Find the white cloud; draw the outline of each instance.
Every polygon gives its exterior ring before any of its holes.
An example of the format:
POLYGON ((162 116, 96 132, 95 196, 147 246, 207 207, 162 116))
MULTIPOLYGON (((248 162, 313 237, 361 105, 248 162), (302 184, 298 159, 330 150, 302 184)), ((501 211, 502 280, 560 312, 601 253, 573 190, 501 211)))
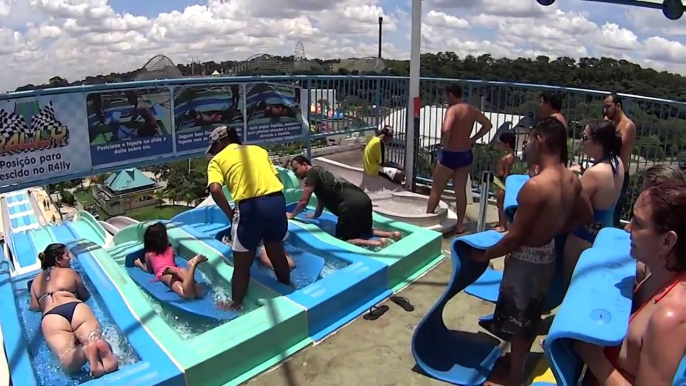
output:
MULTIPOLYGON (((117 11, 105 0, 0 0, 0 56, 4 71, 0 72, 0 91, 30 83, 39 84, 56 75, 75 80, 91 75, 135 70, 156 54, 165 54, 177 63, 186 63, 195 58, 202 60, 242 60, 261 52, 292 56, 296 42, 302 41, 308 57, 330 58, 375 56, 377 51, 378 16, 384 18, 384 57, 409 59, 409 0, 209 0, 203 5, 194 4, 184 8, 152 15, 117 11)), ((629 60, 655 68, 686 72, 686 28, 684 23, 668 21, 659 10, 590 4, 583 7, 561 4, 543 8, 534 1, 506 0, 425 0, 423 4, 422 47, 424 51, 455 51, 459 56, 487 54, 497 57, 535 56, 539 55, 580 57, 602 55, 629 60)))

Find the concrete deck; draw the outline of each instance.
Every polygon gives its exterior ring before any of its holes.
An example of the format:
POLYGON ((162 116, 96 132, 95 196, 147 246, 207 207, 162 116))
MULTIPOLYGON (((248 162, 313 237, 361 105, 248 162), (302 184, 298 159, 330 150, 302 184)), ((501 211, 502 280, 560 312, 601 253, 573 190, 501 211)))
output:
MULTIPOLYGON (((415 307, 414 312, 407 312, 390 301, 383 302, 391 309, 375 321, 367 321, 360 317, 334 335, 317 345, 297 354, 287 362, 250 382, 253 386, 302 386, 327 384, 331 386, 368 385, 391 386, 440 385, 445 383, 431 379, 415 371, 415 363, 411 351, 411 339, 415 328, 423 317, 440 297, 449 281, 452 269, 450 260, 446 260, 399 294, 409 299, 415 307)), ((447 324, 452 329, 486 335, 477 324, 478 317, 493 313, 493 305, 461 292, 449 303, 444 315, 447 324)), ((468 231, 475 231, 478 212, 478 202, 467 208, 468 231)), ((542 357, 540 345, 534 343, 533 352, 529 359, 529 369, 533 369, 542 357)), ((498 218, 495 206, 489 206, 487 217, 488 226, 492 227, 498 218)), ((444 253, 448 256, 450 238, 445 238, 443 244, 444 253)), ((495 269, 503 269, 503 258, 494 261, 495 269)))

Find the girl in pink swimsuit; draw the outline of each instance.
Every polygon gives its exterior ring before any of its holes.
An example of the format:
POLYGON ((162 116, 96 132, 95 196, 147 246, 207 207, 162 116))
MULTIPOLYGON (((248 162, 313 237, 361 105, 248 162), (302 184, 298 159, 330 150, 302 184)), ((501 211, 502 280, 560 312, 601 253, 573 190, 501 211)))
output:
POLYGON ((135 259, 135 265, 147 272, 153 273, 155 276, 154 281, 161 281, 181 297, 188 299, 195 298, 201 296, 201 287, 196 284, 194 277, 196 268, 198 264, 205 262, 208 259, 202 255, 197 255, 188 261, 188 268, 184 269, 177 266, 175 260, 175 254, 168 238, 166 227, 163 223, 159 222, 148 227, 145 232, 143 239, 144 243, 145 259, 144 263, 141 259, 135 259))

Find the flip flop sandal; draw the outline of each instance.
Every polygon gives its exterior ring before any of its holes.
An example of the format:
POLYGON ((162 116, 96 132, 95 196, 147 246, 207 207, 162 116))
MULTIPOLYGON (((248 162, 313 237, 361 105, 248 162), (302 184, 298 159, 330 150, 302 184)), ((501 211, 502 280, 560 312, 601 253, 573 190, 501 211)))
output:
POLYGON ((373 321, 379 318, 389 310, 389 307, 385 305, 380 305, 382 306, 374 306, 370 309, 368 313, 363 316, 364 319, 369 321, 373 321))
POLYGON ((398 296, 393 296, 389 299, 396 304, 402 308, 407 312, 411 312, 415 309, 414 307, 407 298, 398 296))

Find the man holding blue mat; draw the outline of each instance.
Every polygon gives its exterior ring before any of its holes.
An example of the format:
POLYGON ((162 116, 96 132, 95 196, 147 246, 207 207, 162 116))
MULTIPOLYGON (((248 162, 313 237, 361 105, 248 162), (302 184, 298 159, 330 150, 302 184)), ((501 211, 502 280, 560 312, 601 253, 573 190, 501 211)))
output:
POLYGON ((290 281, 290 268, 285 254, 283 241, 288 237, 288 221, 286 215, 286 202, 283 193, 284 187, 272 162, 267 151, 260 147, 251 145, 242 145, 234 128, 219 126, 210 133, 210 144, 206 153, 213 156, 208 165, 208 189, 215 202, 232 221, 232 245, 234 265, 232 280, 232 302, 229 308, 240 310, 250 281, 250 268, 254 260, 257 248, 263 241, 266 252, 279 282, 289 285, 290 281), (236 211, 231 207, 222 189, 222 184, 226 184, 236 204, 236 211))
POLYGON ((518 208, 508 232, 492 247, 480 253, 474 251, 470 258, 481 262, 507 255, 502 280, 490 330, 495 335, 504 340, 511 341, 511 362, 507 385, 524 385, 526 381, 525 366, 527 357, 538 331, 547 294, 556 266, 555 235, 570 231, 586 223, 592 218, 593 212, 589 199, 584 195, 579 179, 561 163, 562 152, 566 147, 566 131, 562 123, 553 116, 540 121, 531 129, 526 150, 527 163, 539 165, 540 172, 525 183, 517 196, 518 208))

